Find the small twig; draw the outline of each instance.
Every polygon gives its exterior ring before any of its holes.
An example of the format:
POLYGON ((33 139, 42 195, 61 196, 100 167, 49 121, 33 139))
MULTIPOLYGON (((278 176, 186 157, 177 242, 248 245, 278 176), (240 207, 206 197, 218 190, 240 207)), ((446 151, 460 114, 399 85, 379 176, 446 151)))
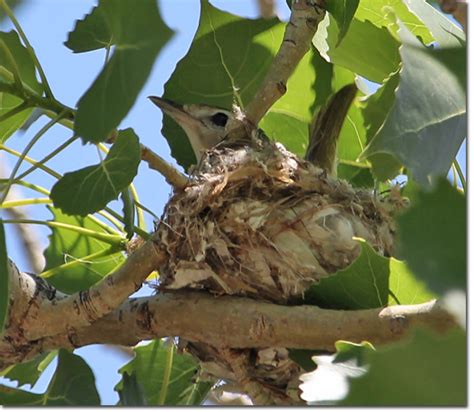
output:
POLYGON ((257 0, 259 11, 261 17, 267 19, 274 17, 275 17, 275 9, 274 0, 257 0))
POLYGON ((246 117, 251 124, 257 125, 270 108, 279 98, 285 94, 287 81, 303 57, 311 47, 311 42, 320 22, 324 17, 325 13, 322 0, 298 0, 293 5, 290 20, 286 27, 283 41, 277 54, 260 88, 251 101, 245 109, 246 117))
POLYGON ((188 178, 171 165, 164 160, 164 159, 147 147, 141 144, 141 158, 148 164, 149 168, 157 171, 163 175, 168 183, 176 190, 182 190, 189 182, 188 178))

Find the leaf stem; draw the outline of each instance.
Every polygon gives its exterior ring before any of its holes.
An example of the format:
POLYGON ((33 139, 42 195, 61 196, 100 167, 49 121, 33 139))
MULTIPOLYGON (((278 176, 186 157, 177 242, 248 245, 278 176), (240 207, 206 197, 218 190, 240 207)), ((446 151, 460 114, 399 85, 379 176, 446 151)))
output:
MULTIPOLYGON (((40 186, 15 178, 12 184, 17 184, 28 188, 36 191, 47 196, 49 196, 50 192, 46 189, 40 186)), ((0 186, 1 184, 5 184, 10 180, 8 179, 0 179, 0 186)))
POLYGON ((25 101, 23 101, 23 102, 13 108, 0 116, 0 122, 7 120, 8 118, 12 117, 21 112, 29 107, 29 104, 25 101))
POLYGON ((93 238, 104 242, 109 244, 113 246, 119 246, 123 249, 124 240, 121 236, 103 233, 81 227, 59 222, 51 221, 44 221, 29 219, 10 219, 8 220, 3 220, 4 223, 13 224, 31 224, 44 225, 53 228, 63 229, 72 231, 82 235, 88 236, 93 238))
POLYGON ((11 186, 11 182, 15 179, 15 175, 21 165, 22 161, 26 156, 29 151, 38 140, 66 114, 63 112, 58 114, 54 119, 49 122, 42 128, 40 130, 31 140, 27 145, 24 150, 21 154, 10 175, 9 182, 3 190, 3 195, 0 201, 0 205, 4 202, 8 194, 9 190, 11 186))
POLYGON ((79 137, 75 136, 73 136, 65 142, 59 146, 57 148, 42 159, 36 164, 31 167, 27 170, 18 176, 17 179, 22 179, 32 172, 38 168, 39 168, 39 164, 44 164, 62 151, 75 141, 79 137))
POLYGON ((457 160, 456 158, 453 163, 456 170, 458 174, 464 193, 466 193, 467 189, 467 184, 464 175, 460 166, 457 160))
POLYGON ((27 199, 19 199, 10 201, 6 201, 4 202, 0 205, 0 209, 6 209, 10 208, 23 206, 37 204, 45 204, 52 203, 52 201, 48 198, 29 198, 27 199))
POLYGON ((43 278, 47 278, 52 276, 62 270, 71 268, 80 264, 92 263, 88 261, 113 254, 119 251, 119 249, 112 247, 111 248, 107 248, 99 251, 80 258, 76 258, 71 261, 54 267, 41 273, 40 276, 43 278))
POLYGON ((29 42, 27 37, 21 27, 21 26, 11 10, 8 6, 5 0, 0 0, 0 5, 3 9, 5 13, 10 19, 18 32, 28 51, 37 69, 41 79, 43 85, 45 89, 46 96, 51 99, 55 100, 54 96, 48 82, 42 67, 39 61, 33 48, 29 42))
POLYGON ((170 379, 172 369, 174 353, 174 346, 172 342, 168 342, 168 347, 165 366, 163 372, 163 378, 162 383, 159 394, 158 405, 165 405, 166 398, 167 396, 170 379))

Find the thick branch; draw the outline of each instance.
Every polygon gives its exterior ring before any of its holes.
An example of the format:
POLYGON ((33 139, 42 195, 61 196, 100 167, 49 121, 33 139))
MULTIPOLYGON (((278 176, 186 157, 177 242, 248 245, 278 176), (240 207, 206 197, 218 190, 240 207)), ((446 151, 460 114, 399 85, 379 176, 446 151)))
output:
MULTIPOLYGON (((9 312, 9 318, 5 332, 0 338, 0 368, 29 359, 47 350, 59 348, 74 348, 96 343, 103 344, 134 345, 142 340, 170 336, 178 336, 190 341, 207 343, 216 347, 237 348, 287 347, 292 348, 334 350, 334 343, 340 339, 358 342, 367 340, 377 345, 399 341, 412 327, 423 326, 442 332, 456 325, 456 321, 439 303, 432 301, 424 304, 352 311, 322 309, 314 306, 284 306, 256 301, 251 299, 227 296, 215 297, 204 292, 185 292, 167 293, 145 298, 130 299, 113 312, 94 322, 84 314, 91 309, 90 301, 76 301, 75 312, 70 306, 62 307, 50 303, 62 298, 65 303, 72 297, 59 296, 43 279, 20 272, 12 265, 11 295, 13 299, 9 312), (42 308, 40 319, 32 314, 37 307, 42 308)), ((144 256, 139 253, 131 256, 132 261, 144 256)), ((143 253, 151 251, 143 246, 139 251, 143 253)), ((86 313, 95 317, 98 312, 86 313)), ((156 262, 161 258, 158 252, 156 262)))
POLYGON ((50 300, 44 299, 35 305, 30 305, 31 309, 22 325, 26 338, 30 340, 38 339, 46 336, 89 325, 117 308, 129 296, 140 288, 146 277, 162 263, 166 255, 151 239, 133 253, 119 269, 87 290, 65 297, 56 297, 50 300))
POLYGON ((290 20, 286 27, 283 41, 277 54, 260 88, 249 104, 245 109, 247 120, 254 125, 257 125, 270 108, 286 91, 286 85, 289 78, 294 71, 300 61, 310 48, 312 39, 317 29, 319 22, 324 18, 324 13, 321 0, 296 0, 293 5, 290 20))

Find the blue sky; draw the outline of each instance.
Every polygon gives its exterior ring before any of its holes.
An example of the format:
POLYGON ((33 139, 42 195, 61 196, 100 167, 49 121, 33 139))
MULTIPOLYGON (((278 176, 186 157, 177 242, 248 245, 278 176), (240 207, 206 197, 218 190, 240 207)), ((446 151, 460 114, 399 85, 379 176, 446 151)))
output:
MULTIPOLYGON (((63 44, 76 19, 81 19, 97 2, 92 0, 25 0, 24 5, 16 10, 16 15, 35 49, 53 90, 59 101, 73 107, 101 69, 104 61, 104 51, 99 51, 74 55, 63 44)), ((199 0, 160 0, 159 4, 165 23, 175 31, 175 35, 159 56, 149 80, 139 96, 135 105, 122 123, 122 127, 133 127, 143 143, 153 149, 170 162, 174 163, 165 140, 160 134, 162 113, 145 98, 149 95, 162 95, 164 84, 171 74, 178 60, 186 53, 197 27, 199 15, 199 0)), ((118 399, 113 387, 120 377, 114 372, 128 359, 123 355, 110 349, 93 345, 76 351, 88 361, 95 374, 103 404, 115 404, 118 399)), ((150 171, 146 165, 141 165, 135 183, 142 202, 159 215, 169 197, 170 191, 163 178, 155 172, 150 171)), ((98 162, 97 151, 92 147, 79 148, 80 143, 76 142, 67 152, 52 160, 48 165, 61 172, 71 171, 98 162)), ((60 126, 55 126, 30 152, 31 157, 39 159, 70 137, 72 132, 60 126)), ((257 17, 256 0, 214 0, 213 4, 218 7, 243 16, 257 17)), ((7 226, 8 249, 9 255, 24 270, 30 269, 21 252, 21 247, 11 228, 7 226)), ((29 139, 46 123, 47 119, 40 119, 24 134, 18 133, 8 142, 12 147, 21 151, 29 139)), ((50 188, 54 181, 38 171, 32 175, 32 182, 50 188)), ((34 219, 50 219, 50 214, 42 205, 28 209, 34 219)), ((44 390, 54 369, 53 364, 34 389, 40 392, 44 390)), ((48 229, 36 227, 41 236, 43 248, 47 246, 48 229)), ((289 14, 284 0, 279 0, 278 11, 283 18, 289 14)), ((1 24, 1 31, 13 28, 6 19, 1 24)), ((465 171, 465 155, 463 150, 459 160, 465 171)), ((13 159, 8 157, 9 168, 13 166, 13 159)), ((148 225, 152 228, 152 218, 148 215, 148 225)), ((25 196, 31 195, 25 190, 25 196)))

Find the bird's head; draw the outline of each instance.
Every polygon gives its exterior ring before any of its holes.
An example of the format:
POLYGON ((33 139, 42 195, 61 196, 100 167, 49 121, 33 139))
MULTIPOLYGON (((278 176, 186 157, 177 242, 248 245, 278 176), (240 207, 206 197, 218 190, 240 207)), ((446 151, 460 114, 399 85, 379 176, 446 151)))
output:
POLYGON ((154 96, 149 96, 150 100, 169 116, 186 132, 198 161, 201 157, 204 151, 214 146, 227 136, 230 130, 234 128, 239 121, 234 113, 224 109, 198 104, 181 105, 169 100, 154 96))

